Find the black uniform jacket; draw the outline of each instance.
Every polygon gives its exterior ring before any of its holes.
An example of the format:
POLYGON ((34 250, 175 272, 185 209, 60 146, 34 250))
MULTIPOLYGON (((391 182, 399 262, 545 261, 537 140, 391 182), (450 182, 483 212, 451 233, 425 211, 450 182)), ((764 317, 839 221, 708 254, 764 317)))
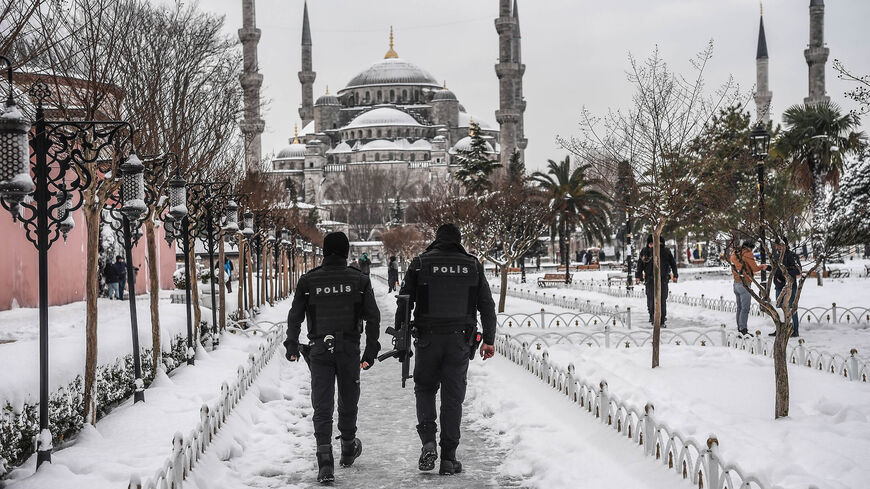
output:
MULTIPOLYGON (((646 282, 652 282, 654 265, 653 260, 653 248, 646 246, 641 252, 637 263, 636 278, 642 279, 646 282)), ((671 275, 678 278, 678 271, 675 259, 669 248, 661 245, 660 262, 661 281, 668 281, 671 275)))
MULTIPOLYGON (((478 281, 477 310, 480 314, 481 323, 483 328, 482 337, 483 344, 494 345, 496 330, 496 318, 495 305, 483 266, 479 261, 475 260, 478 268, 478 281)), ((410 295, 410 300, 409 304, 413 311, 416 296, 418 271, 421 267, 420 257, 416 257, 412 261, 407 271, 399 293, 401 295, 410 295)), ((458 243, 435 241, 426 249, 468 255, 464 248, 458 243)), ((401 324, 404 313, 401 303, 396 314, 396 325, 401 324)))
MULTIPOLYGON (((298 339, 301 329, 301 325, 306 316, 307 307, 310 294, 309 285, 310 276, 317 274, 321 270, 348 270, 359 274, 364 292, 362 312, 362 318, 365 322, 366 345, 361 360, 373 364, 381 346, 378 341, 380 330, 380 314, 371 285, 370 278, 355 268, 347 266, 347 259, 332 254, 324 258, 322 265, 301 276, 297 284, 292 305, 288 315, 287 323, 288 327, 287 338, 284 343, 288 352, 298 352, 298 339)), ((359 335, 345 333, 343 338, 347 341, 360 340, 359 335)), ((312 340, 320 339, 309 329, 308 338, 312 340)))

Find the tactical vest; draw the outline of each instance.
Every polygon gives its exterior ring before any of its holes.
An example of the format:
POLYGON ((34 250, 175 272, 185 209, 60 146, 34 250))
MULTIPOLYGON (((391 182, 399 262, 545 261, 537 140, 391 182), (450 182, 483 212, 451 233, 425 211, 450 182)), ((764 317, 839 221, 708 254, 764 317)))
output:
POLYGON ((421 265, 417 279, 416 306, 415 319, 419 325, 441 325, 449 323, 456 325, 475 324, 479 277, 476 258, 458 253, 443 254, 439 253, 425 253, 419 257, 421 265))
POLYGON ((309 332, 318 337, 338 333, 361 334, 361 314, 363 302, 362 276, 357 271, 350 269, 328 270, 322 269, 313 272, 308 277, 309 292, 307 314, 309 332))

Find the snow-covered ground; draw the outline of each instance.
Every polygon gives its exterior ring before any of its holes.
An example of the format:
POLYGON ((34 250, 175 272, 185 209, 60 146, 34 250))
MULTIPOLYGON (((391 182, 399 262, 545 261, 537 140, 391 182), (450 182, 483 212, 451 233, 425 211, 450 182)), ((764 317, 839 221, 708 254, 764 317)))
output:
MULTIPOLYGON (((51 487, 61 487, 69 489, 115 489, 127 486, 133 473, 147 478, 158 470, 171 453, 173 435, 178 432, 187 433, 195 427, 200 420, 200 409, 203 404, 212 405, 220 395, 222 383, 232 384, 239 366, 247 362, 249 354, 256 352, 263 342, 263 336, 250 337, 224 333, 218 348, 209 352, 200 347, 196 355, 196 365, 192 367, 184 365, 167 375, 160 374, 145 392, 146 402, 135 404, 129 399, 98 422, 96 427, 86 426, 75 439, 68 442, 68 446, 53 453, 51 464, 45 465, 35 472, 35 455, 20 467, 12 471, 5 482, 8 489, 43 489, 51 487)), ((275 321, 283 321, 287 306, 278 304, 275 308, 265 307, 260 319, 275 321)))
POLYGON ((651 348, 607 349, 568 345, 557 345, 549 349, 550 360, 563 367, 572 361, 579 376, 593 382, 606 379, 612 394, 635 406, 644 406, 648 401, 654 404, 657 419, 702 443, 714 432, 719 438, 721 459, 736 464, 747 473, 758 475, 770 488, 777 484, 786 489, 804 489, 812 484, 829 489, 839 489, 867 487, 870 471, 866 456, 870 451, 870 386, 838 378, 805 368, 792 367, 789 371, 791 404, 789 418, 774 421, 774 380, 771 360, 731 349, 689 346, 663 346, 661 367, 650 369, 651 348))

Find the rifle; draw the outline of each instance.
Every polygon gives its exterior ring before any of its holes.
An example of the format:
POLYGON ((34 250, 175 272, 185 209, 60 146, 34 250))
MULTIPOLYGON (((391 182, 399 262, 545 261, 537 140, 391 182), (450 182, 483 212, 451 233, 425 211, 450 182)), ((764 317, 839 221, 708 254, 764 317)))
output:
POLYGON ((392 342, 394 349, 383 354, 378 357, 378 361, 383 361, 395 356, 402 365, 402 387, 406 387, 406 380, 411 378, 410 371, 410 358, 414 355, 411 348, 412 342, 412 331, 413 327, 410 321, 410 295, 397 295, 400 307, 404 304, 404 313, 397 331, 393 326, 386 329, 386 333, 393 336, 392 342))

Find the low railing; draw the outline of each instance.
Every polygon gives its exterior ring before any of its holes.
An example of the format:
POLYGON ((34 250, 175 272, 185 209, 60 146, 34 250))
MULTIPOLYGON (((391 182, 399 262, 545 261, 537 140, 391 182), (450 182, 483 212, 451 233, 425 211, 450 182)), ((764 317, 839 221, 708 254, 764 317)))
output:
POLYGON ((527 344, 501 333, 496 340, 496 350, 502 355, 558 391, 583 410, 633 443, 642 447, 646 455, 654 458, 696 487, 716 489, 763 489, 767 487, 755 476, 749 475, 735 464, 723 461, 719 454, 717 437, 711 434, 704 445, 663 423, 656 420, 654 406, 649 402, 641 409, 621 400, 609 390, 605 379, 596 384, 588 381, 577 374, 573 363, 564 368, 551 362, 547 350, 530 350, 527 344))
MULTIPOLYGON (((809 326, 831 324, 870 324, 870 307, 845 307, 832 303, 831 307, 797 307, 800 322, 809 326)), ((616 297, 646 299, 646 295, 643 287, 636 287, 628 291, 624 285, 616 285, 604 282, 588 281, 575 281, 570 284, 560 285, 560 288, 566 288, 599 293, 616 297)), ((736 312, 737 306, 736 301, 719 297, 707 297, 704 293, 699 296, 689 296, 686 292, 681 295, 670 293, 667 300, 671 303, 693 306, 721 312, 736 312)), ((539 291, 518 287, 512 287, 508 286, 508 294, 512 296, 534 300, 534 295, 539 291)), ((754 301, 750 306, 750 315, 758 317, 767 316, 754 301)), ((573 299, 562 295, 567 304, 573 299)), ((560 297, 554 292, 549 293, 556 297, 560 297)), ((543 292, 539 295, 547 296, 547 292, 543 292)), ((498 286, 492 286, 496 291, 498 286)))
POLYGON ((581 312, 555 313, 549 312, 542 308, 538 313, 498 313, 497 318, 498 327, 515 328, 568 328, 613 326, 614 327, 628 327, 623 320, 624 315, 616 315, 603 313, 581 312))
POLYGON ((172 453, 152 476, 143 480, 139 474, 132 474, 127 489, 181 489, 183 482, 189 475, 231 413, 276 351, 282 331, 281 325, 286 323, 258 322, 249 320, 249 327, 241 330, 238 324, 233 326, 236 330, 231 332, 241 332, 245 334, 264 334, 267 340, 259 347, 257 352, 250 354, 246 365, 238 367, 236 379, 230 384, 223 382, 217 401, 211 406, 204 402, 200 410, 200 421, 186 437, 179 432, 174 435, 171 443, 172 453))
MULTIPOLYGON (((620 325, 631 330, 631 307, 620 310, 619 306, 608 306, 603 303, 595 304, 589 301, 558 294, 554 292, 546 292, 513 287, 507 287, 506 295, 547 305, 553 305, 593 315, 603 324, 620 325)), ((495 284, 492 288, 493 293, 500 294, 500 286, 495 284)), ((545 324, 543 316, 539 324, 545 324)))

